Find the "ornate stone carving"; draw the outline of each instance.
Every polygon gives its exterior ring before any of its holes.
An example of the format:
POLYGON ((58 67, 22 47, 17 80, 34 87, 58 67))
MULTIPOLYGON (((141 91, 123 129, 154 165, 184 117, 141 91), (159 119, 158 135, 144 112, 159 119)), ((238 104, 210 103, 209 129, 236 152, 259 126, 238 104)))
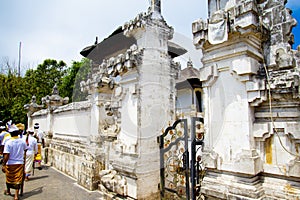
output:
POLYGON ((82 110, 89 109, 91 106, 91 102, 89 101, 83 101, 79 102, 73 102, 59 107, 53 112, 55 113, 71 111, 78 110, 82 110))
POLYGON ((274 71, 270 72, 269 77, 270 75, 270 86, 272 90, 272 92, 280 94, 285 94, 289 93, 293 94, 294 99, 295 98, 299 98, 300 93, 299 92, 299 80, 300 74, 298 70, 288 69, 284 70, 282 70, 274 71))
POLYGON ((114 88, 116 84, 115 80, 118 76, 123 74, 137 66, 141 64, 143 51, 142 49, 138 49, 137 45, 133 44, 124 54, 120 54, 116 57, 112 57, 108 59, 104 59, 102 63, 100 64, 96 73, 92 75, 92 77, 86 81, 83 81, 80 83, 81 91, 87 91, 90 93, 98 92, 111 93, 114 88))
POLYGON ((24 107, 24 109, 28 110, 28 114, 30 115, 37 111, 42 109, 43 107, 43 105, 38 105, 36 102, 36 96, 32 96, 31 102, 29 104, 25 104, 24 107))
POLYGON ((154 25, 163 28, 162 30, 166 29, 166 32, 168 32, 168 39, 171 39, 173 35, 173 28, 169 26, 159 13, 159 16, 154 16, 153 18, 153 14, 155 14, 158 12, 151 12, 151 10, 147 13, 142 13, 138 14, 136 18, 124 24, 122 28, 125 36, 129 37, 133 36, 137 29, 144 29, 148 26, 154 25))
POLYGON ((103 191, 108 190, 115 193, 123 196, 127 196, 127 182, 124 177, 123 177, 116 172, 118 171, 112 170, 102 170, 99 174, 101 182, 100 189, 101 190, 103 191))
POLYGON ((247 81, 246 83, 246 87, 248 99, 248 103, 249 102, 251 106, 258 106, 260 105, 267 100, 266 73, 264 68, 261 64, 259 67, 256 75, 251 77, 251 80, 247 81))
POLYGON ((56 108, 60 106, 68 103, 69 99, 68 97, 62 98, 63 97, 59 96, 59 93, 57 85, 55 84, 53 88, 52 94, 51 96, 47 95, 47 96, 42 98, 42 103, 45 104, 46 104, 47 108, 51 111, 55 110, 56 108))
POLYGON ((192 32, 194 36, 193 38, 193 42, 196 47, 197 48, 201 48, 208 39, 208 20, 207 20, 200 19, 194 22, 193 21, 192 28, 192 32))
POLYGON ((218 164, 221 160, 220 155, 212 150, 204 150, 203 154, 202 155, 203 162, 205 163, 206 167, 216 169, 218 166, 218 164))
POLYGON ((144 27, 146 23, 146 21, 142 19, 145 19, 148 15, 148 14, 144 12, 145 13, 141 13, 137 15, 134 19, 130 21, 125 23, 122 28, 124 30, 124 34, 125 36, 129 36, 129 33, 133 30, 137 28, 144 28, 144 27))
POLYGON ((161 0, 151 0, 151 4, 152 12, 158 12, 160 15, 161 11, 161 0))
POLYGON ((275 1, 267 0, 269 1, 259 2, 258 7, 260 11, 260 16, 261 26, 268 30, 270 39, 268 44, 269 46, 264 49, 265 55, 268 59, 267 60, 266 65, 271 66, 277 64, 279 68, 284 67, 283 65, 289 66, 293 66, 292 62, 292 58, 288 58, 291 54, 291 50, 290 46, 294 41, 292 33, 292 28, 296 25, 296 21, 291 15, 291 10, 285 7, 286 1, 275 1))
POLYGON ((118 110, 113 108, 112 102, 107 101, 107 102, 102 103, 98 106, 100 106, 100 118, 101 120, 99 121, 100 135, 103 137, 116 137, 120 130, 120 127, 118 123, 117 122, 118 114, 118 110))
POLYGON ((291 52, 284 52, 286 51, 282 48, 280 48, 276 50, 276 57, 275 61, 277 65, 278 68, 281 69, 290 68, 295 67, 295 61, 291 52))
POLYGON ((259 23, 257 20, 256 14, 258 11, 257 6, 255 2, 251 0, 246 0, 244 1, 237 1, 236 3, 232 1, 227 2, 224 7, 215 8, 211 8, 210 13, 210 18, 206 20, 200 19, 196 21, 192 24, 192 30, 194 37, 194 45, 198 48, 203 48, 208 40, 211 44, 219 44, 223 42, 227 41, 228 34, 240 33, 239 34, 249 33, 251 31, 258 31, 255 29, 260 28, 259 23))

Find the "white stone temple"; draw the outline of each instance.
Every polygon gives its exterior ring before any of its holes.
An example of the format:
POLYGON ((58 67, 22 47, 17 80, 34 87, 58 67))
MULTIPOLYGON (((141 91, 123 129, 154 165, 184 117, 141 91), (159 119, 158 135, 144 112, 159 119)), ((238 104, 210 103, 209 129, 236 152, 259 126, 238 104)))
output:
POLYGON ((160 199, 160 151, 157 138, 167 126, 179 118, 186 118, 203 115, 204 123, 205 144, 201 154, 206 173, 201 184, 201 199, 300 199, 300 91, 299 86, 300 50, 292 50, 293 38, 291 31, 296 24, 290 10, 286 8, 284 0, 208 0, 208 19, 198 19, 192 25, 193 41, 203 65, 200 69, 195 69, 190 61, 184 69, 174 59, 187 51, 171 41, 174 30, 166 22, 161 14, 160 1, 154 0, 148 12, 139 14, 136 18, 126 23, 101 42, 83 49, 81 54, 91 60, 92 73, 89 79, 81 83, 81 90, 89 93, 86 101, 69 103, 54 90, 52 95, 45 98, 46 109, 41 109, 34 101, 27 105, 29 127, 38 121, 47 136, 47 146, 44 150, 44 161, 66 174, 76 179, 79 184, 91 190, 99 190, 103 199, 160 199))
POLYGON ((300 148, 299 71, 300 67, 299 50, 292 50, 293 36, 290 31, 297 24, 289 9, 285 8, 286 1, 263 0, 259 1, 249 0, 208 0, 209 18, 197 20, 193 24, 194 43, 197 48, 202 49, 203 55, 202 62, 204 67, 200 69, 200 78, 203 88, 203 101, 206 129, 206 145, 203 156, 208 168, 208 172, 204 179, 202 190, 207 198, 228 199, 298 199, 300 195, 300 167, 299 152, 300 148))

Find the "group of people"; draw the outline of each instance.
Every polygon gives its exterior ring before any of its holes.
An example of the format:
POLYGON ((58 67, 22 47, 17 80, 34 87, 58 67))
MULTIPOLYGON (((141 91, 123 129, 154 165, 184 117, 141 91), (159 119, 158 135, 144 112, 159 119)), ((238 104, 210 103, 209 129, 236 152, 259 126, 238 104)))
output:
POLYGON ((10 188, 15 189, 14 199, 17 200, 19 199, 19 192, 23 193, 22 189, 23 189, 24 180, 28 181, 30 176, 34 169, 34 163, 37 162, 38 164, 38 169, 42 169, 41 166, 41 151, 42 145, 44 148, 44 139, 43 132, 39 128, 39 124, 35 123, 34 127, 29 128, 25 132, 25 125, 20 123, 18 124, 13 124, 9 122, 5 124, 4 122, 0 121, 0 156, 2 156, 2 170, 6 176, 6 188, 4 191, 4 195, 11 195, 10 188))

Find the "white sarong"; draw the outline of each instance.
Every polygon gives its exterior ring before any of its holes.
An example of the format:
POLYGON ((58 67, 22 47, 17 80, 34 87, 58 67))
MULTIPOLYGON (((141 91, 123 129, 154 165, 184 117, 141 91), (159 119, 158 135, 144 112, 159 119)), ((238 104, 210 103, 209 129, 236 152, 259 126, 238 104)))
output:
POLYGON ((26 155, 25 169, 25 173, 27 174, 31 173, 33 167, 34 155, 35 154, 29 154, 31 155, 26 155))

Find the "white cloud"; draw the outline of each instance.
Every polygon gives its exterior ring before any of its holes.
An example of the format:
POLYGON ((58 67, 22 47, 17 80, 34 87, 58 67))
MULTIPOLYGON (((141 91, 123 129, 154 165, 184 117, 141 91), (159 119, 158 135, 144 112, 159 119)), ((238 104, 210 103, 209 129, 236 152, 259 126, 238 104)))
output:
MULTIPOLYGON (((49 1, 43 0, 38 1, 32 0, 23 1, 12 0, 0 2, 0 28, 1 32, 0 45, 0 57, 8 56, 12 60, 18 60, 18 52, 19 42, 22 41, 22 64, 41 62, 47 58, 51 58, 59 60, 63 60, 69 63, 73 60, 81 60, 80 50, 94 42, 96 35, 100 41, 109 35, 119 26, 132 19, 140 12, 146 12, 149 5, 150 0, 131 0, 127 1, 121 0, 106 1, 92 0, 63 0, 65 1, 53 0, 49 1)), ((192 39, 191 26, 192 22, 197 19, 206 16, 206 3, 198 0, 188 0, 184 1, 176 0, 166 0, 162 2, 162 13, 168 24, 170 25, 178 32, 192 39)))

